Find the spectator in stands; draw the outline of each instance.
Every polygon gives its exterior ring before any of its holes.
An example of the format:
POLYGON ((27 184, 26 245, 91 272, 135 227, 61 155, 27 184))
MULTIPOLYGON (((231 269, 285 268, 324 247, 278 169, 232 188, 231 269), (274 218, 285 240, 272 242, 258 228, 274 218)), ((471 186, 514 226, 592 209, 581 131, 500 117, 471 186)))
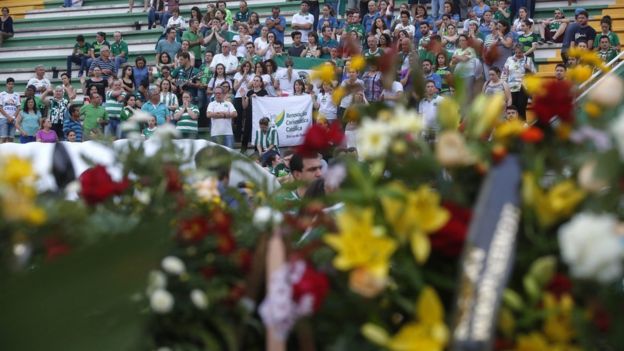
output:
POLYGON ((254 12, 252 12, 249 17, 248 23, 247 24, 249 28, 249 32, 252 36, 252 40, 256 41, 255 40, 256 38, 260 36, 260 31, 262 27, 262 25, 259 21, 259 17, 258 13, 254 12))
POLYGON ((106 101, 103 106, 107 113, 108 117, 108 123, 105 128, 105 135, 114 139, 121 139, 121 126, 120 128, 121 121, 120 117, 125 101, 125 93, 123 90, 121 81, 117 79, 114 79, 111 84, 111 89, 107 92, 106 101))
POLYGON ((565 65, 563 63, 559 63, 556 65, 555 72, 555 79, 560 81, 565 79, 566 77, 566 73, 567 69, 565 65))
POLYGON ((483 87, 483 94, 488 95, 502 94, 505 98, 505 106, 508 106, 512 104, 512 98, 510 89, 508 85, 505 81, 501 80, 501 71, 496 67, 492 67, 488 72, 488 79, 485 83, 483 87))
POLYGON ((513 35, 510 30, 510 26, 508 22, 504 21, 500 21, 497 25, 496 30, 492 32, 492 46, 496 47, 498 55, 495 61, 490 65, 493 67, 498 67, 502 71, 506 62, 509 57, 513 55, 513 46, 514 44, 513 35))
POLYGON ((163 28, 168 28, 167 24, 169 20, 173 15, 174 11, 177 11, 179 15, 179 1, 181 0, 166 0, 166 8, 165 6, 164 12, 162 16, 161 23, 160 23, 163 28))
POLYGON ((448 57, 446 53, 440 53, 436 55, 436 66, 435 73, 440 76, 442 81, 441 88, 438 92, 442 95, 447 95, 450 91, 449 84, 452 80, 452 73, 451 73, 448 61, 448 57))
POLYGON ((0 143, 12 142, 15 134, 15 120, 18 116, 21 110, 20 95, 19 93, 14 92, 14 86, 15 82, 13 78, 9 77, 6 81, 6 91, 0 92, 0 143))
POLYGON ((24 144, 27 143, 36 141, 35 135, 39 129, 40 123, 40 119, 42 118, 42 114, 33 97, 27 97, 24 101, 24 109, 19 113, 15 123, 17 129, 20 134, 20 143, 24 144))
POLYGON ((83 122, 83 140, 89 140, 95 138, 101 135, 104 127, 108 122, 108 115, 105 109, 101 106, 102 102, 102 98, 97 92, 91 94, 90 103, 82 106, 80 112, 83 122))
POLYGON ((268 36, 269 32, 268 28, 265 26, 261 27, 260 36, 254 40, 255 54, 260 57, 264 58, 268 52, 270 56, 270 50, 272 49, 269 43, 268 36))
POLYGON ((99 67, 102 73, 102 77, 107 80, 109 80, 117 76, 117 69, 114 61, 110 57, 110 50, 108 46, 102 46, 100 50, 100 56, 94 60, 91 64, 89 68, 90 75, 95 67, 99 67))
POLYGON ((218 19, 212 19, 210 30, 206 31, 206 35, 203 40, 203 44, 206 50, 217 53, 221 49, 219 49, 222 44, 227 42, 226 38, 228 34, 227 30, 223 30, 219 23, 218 19))
POLYGON ((512 21, 511 14, 509 10, 509 4, 507 0, 500 0, 496 2, 498 3, 498 5, 495 12, 493 16, 495 21, 499 22, 500 21, 506 21, 509 23, 512 21))
POLYGON ((562 43, 563 41, 565 30, 567 26, 567 21, 565 18, 563 11, 559 8, 554 10, 554 17, 543 20, 541 25, 539 29, 542 38, 548 43, 562 43))
POLYGON ((284 36, 286 25, 286 21, 285 17, 280 15, 280 6, 273 6, 271 16, 267 17, 265 24, 269 31, 275 35, 277 41, 284 43, 284 36))
POLYGON ((491 34, 492 29, 491 28, 494 23, 492 20, 492 14, 491 10, 487 10, 489 11, 485 11, 482 18, 478 28, 480 34, 482 38, 486 38, 489 34, 491 34))
POLYGON ((567 52, 571 46, 574 40, 575 42, 574 33, 579 27, 582 20, 578 18, 578 14, 586 10, 582 8, 576 8, 575 11, 575 21, 570 23, 565 30, 561 48, 561 55, 563 63, 568 63, 568 57, 567 52))
POLYGON ((260 159, 259 160, 261 165, 265 164, 269 158, 275 155, 279 155, 279 137, 276 128, 269 125, 271 120, 267 117, 262 117, 259 121, 259 127, 256 131, 254 137, 254 149, 260 159))
POLYGON ((376 1, 370 0, 367 4, 368 11, 362 16, 362 24, 364 28, 365 33, 369 33, 371 30, 373 26, 375 19, 379 17, 380 15, 378 11, 377 10, 377 6, 375 2, 376 1))
POLYGON ((76 92, 72 85, 71 80, 66 72, 62 72, 61 75, 62 86, 64 90, 63 97, 69 101, 73 101, 76 97, 76 92))
POLYGON ((514 105, 509 105, 511 106, 507 106, 505 110, 505 120, 508 121, 518 120, 519 119, 519 115, 518 110, 514 105))
POLYGON ((83 35, 78 35, 76 38, 76 42, 74 46, 73 51, 71 55, 67 56, 67 74, 71 79, 72 67, 72 63, 79 65, 80 67, 78 74, 78 77, 82 77, 85 70, 88 70, 87 63, 89 58, 90 48, 91 50, 90 44, 86 43, 83 35))
POLYGON ((383 50, 378 47, 379 40, 378 39, 375 35, 371 34, 370 33, 367 39, 368 49, 364 51, 364 52, 363 56, 368 59, 371 58, 380 57, 384 54, 383 50))
MULTIPOLYGON (((136 112, 138 108, 136 104, 137 101, 135 96, 133 95, 127 95, 125 99, 124 107, 121 112, 120 117, 122 123, 129 120, 136 112)), ((122 138, 125 133, 123 131, 122 133, 122 138)), ((140 128, 138 131, 140 132, 140 128)))
POLYGON ((536 0, 511 0, 510 8, 511 14, 511 18, 515 18, 516 16, 520 16, 519 14, 523 8, 524 8, 528 16, 530 17, 534 15, 535 11, 536 0))
POLYGON ((264 83, 261 76, 256 75, 253 79, 250 89, 247 93, 245 97, 243 97, 242 104, 243 108, 245 111, 245 118, 243 122, 243 130, 241 144, 241 152, 246 152, 248 145, 251 140, 252 124, 252 103, 251 99, 254 97, 258 97, 267 96, 268 94, 264 87, 264 83))
POLYGON ((432 33, 430 29, 429 24, 425 22, 420 22, 418 34, 414 37, 418 37, 418 50, 426 50, 429 45, 431 38, 432 33))
POLYGON ((148 29, 155 28, 157 24, 161 24, 164 28, 166 21, 163 23, 165 11, 165 0, 144 0, 149 3, 148 14, 148 29))
POLYGON ((172 28, 176 30, 176 37, 179 41, 186 27, 186 20, 180 16, 179 8, 178 10, 177 8, 172 10, 172 16, 169 18, 164 27, 164 33, 168 33, 168 30, 172 29, 172 28))
POLYGON ((342 82, 340 86, 344 89, 349 92, 342 98, 338 107, 338 118, 342 118, 346 109, 350 107, 353 102, 353 99, 355 91, 364 91, 364 82, 358 78, 358 72, 349 65, 346 69, 347 73, 347 79, 342 82))
POLYGON ((522 30, 520 27, 522 22, 523 23, 527 20, 531 22, 533 25, 534 21, 534 20, 529 17, 528 11, 526 7, 520 7, 519 11, 518 12, 518 16, 513 22, 512 27, 512 31, 516 33, 518 33, 518 35, 522 35, 522 30))
POLYGON ((376 102, 381 101, 381 95, 383 88, 382 74, 379 70, 377 65, 373 63, 368 65, 368 68, 361 78, 364 84, 364 92, 366 99, 370 102, 376 102))
POLYGON ((300 79, 296 79, 293 86, 293 96, 301 96, 305 94, 306 94, 306 90, 305 83, 300 79))
POLYGON ((441 37, 442 43, 442 44, 446 50, 451 56, 457 48, 457 43, 459 36, 457 32, 456 28, 454 24, 448 24, 446 34, 441 37))
POLYGON ((89 55, 90 56, 87 61, 87 67, 91 67, 91 63, 97 58, 100 56, 100 51, 102 46, 105 46, 110 47, 110 45, 108 41, 106 41, 106 33, 102 32, 97 32, 96 35, 96 40, 92 43, 90 48, 89 55))
POLYGON ((267 35, 268 43, 268 49, 262 58, 264 60, 272 59, 275 54, 276 46, 276 41, 275 34, 271 32, 270 31, 267 35))
POLYGON ((571 43, 571 48, 576 46, 575 42, 582 41, 586 41, 589 48, 592 49, 594 48, 594 41, 596 37, 596 31, 589 25, 588 20, 588 13, 584 10, 576 13, 576 20, 578 25, 573 28, 571 33, 573 40, 571 43))
POLYGON ((537 48, 540 37, 532 31, 532 24, 529 20, 524 20, 520 25, 520 29, 523 33, 517 38, 518 43, 522 45, 525 55, 530 58, 534 59, 534 52, 537 48))
POLYGON ((332 13, 333 11, 330 5, 326 3, 322 6, 321 15, 318 21, 318 25, 316 29, 318 33, 322 34, 324 28, 328 26, 331 30, 332 36, 333 38, 335 36, 335 32, 338 27, 338 21, 332 13))
POLYGON ((333 87, 333 83, 327 82, 323 82, 320 89, 319 94, 313 95, 314 101, 314 108, 318 110, 318 114, 326 118, 329 122, 333 121, 337 119, 337 107, 334 103, 332 95, 334 90, 333 87))
POLYGON ((52 92, 52 88, 49 79, 45 77, 46 71, 44 65, 37 65, 35 68, 35 76, 28 81, 27 86, 34 86, 36 89, 36 96, 40 96, 43 94, 48 94, 52 92))
MULTIPOLYGON (((604 16, 601 20, 600 27, 601 25, 601 32, 597 36, 599 37, 603 35, 608 36, 610 43, 610 47, 619 52, 621 48, 619 38, 617 34, 612 32, 612 21, 610 16, 604 16)), ((594 40, 594 48, 597 48, 600 44, 600 39, 598 40, 594 40)))
POLYGON ((379 18, 376 18, 369 34, 375 35, 379 40, 383 34, 387 34, 390 35, 391 33, 387 26, 385 21, 381 17, 377 17, 379 18))
MULTIPOLYGON (((66 135, 65 136, 66 141, 71 142, 77 142, 77 136, 76 132, 72 131, 68 131, 66 135)), ((78 142, 80 142, 79 140, 78 142)))
POLYGON ((207 84, 206 94, 208 98, 207 101, 211 101, 212 96, 215 88, 220 87, 221 83, 228 81, 228 78, 225 71, 225 66, 220 63, 215 66, 215 71, 213 76, 207 84))
POLYGON ((411 38, 414 37, 415 32, 415 28, 409 21, 410 16, 409 12, 405 11, 402 11, 400 15, 400 23, 399 23, 395 26, 394 33, 394 37, 398 39, 400 31, 407 31, 407 32, 411 38))
POLYGON ((138 56, 135 60, 135 65, 133 68, 134 83, 136 90, 146 97, 147 89, 144 87, 148 86, 151 79, 151 73, 147 66, 145 58, 142 56, 138 56))
POLYGON ((525 75, 536 72, 534 64, 532 59, 524 55, 522 44, 517 44, 514 48, 515 54, 507 59, 503 70, 502 79, 508 83, 512 98, 512 104, 517 107, 518 112, 522 119, 526 119, 526 108, 528 101, 528 96, 522 85, 522 81, 525 75))
POLYGON ((332 29, 327 26, 322 29, 322 36, 319 40, 319 44, 321 47, 321 54, 320 58, 327 59, 331 57, 331 48, 337 48, 339 44, 332 36, 332 29))
POLYGON ((158 128, 156 119, 154 116, 150 116, 148 120, 148 124, 147 126, 142 132, 143 137, 147 140, 153 136, 157 129, 158 128))
POLYGON ((68 141, 82 142, 82 135, 83 133, 82 122, 80 118, 80 108, 76 105, 71 105, 69 108, 69 113, 70 117, 64 125, 63 130, 65 136, 68 141), (73 139, 72 141, 69 134, 73 133, 73 139))
POLYGON ((226 20, 226 15, 223 10, 218 9, 216 10, 215 10, 213 19, 210 21, 214 24, 215 20, 218 25, 219 30, 222 31, 228 31, 229 26, 226 20))
POLYGON ((149 100, 144 103, 141 109, 142 111, 147 113, 156 118, 157 125, 162 125, 166 123, 170 122, 170 116, 168 107, 160 101, 160 94, 159 89, 155 87, 148 90, 148 98, 149 100))
POLYGON ((8 7, 2 7, 1 11, 0 22, 0 47, 2 47, 3 42, 10 38, 14 36, 13 20, 11 16, 9 15, 9 11, 8 7))
POLYGON ((292 95, 294 83, 298 78, 297 74, 293 68, 293 62, 290 58, 285 61, 285 68, 279 68, 276 73, 276 80, 278 80, 281 90, 286 92, 292 95))
POLYGON ((95 87, 97 91, 100 96, 105 98, 105 92, 108 87, 108 81, 102 77, 102 71, 99 66, 95 66, 92 71, 92 75, 87 81, 83 76, 81 79, 81 83, 83 91, 91 92, 91 88, 95 87))
POLYGON ((303 44, 302 43, 302 36, 301 32, 297 31, 293 31, 291 34, 291 37, 293 41, 288 51, 289 56, 294 57, 300 57, 302 52, 305 48, 303 44))
POLYGON ((302 0, 300 7, 301 10, 293 16, 291 23, 292 29, 301 32, 301 39, 303 42, 307 42, 308 36, 309 33, 314 30, 315 16, 309 13, 310 3, 306 0, 302 0))
POLYGON ((126 65, 122 70, 122 77, 121 79, 122 87, 126 93, 127 94, 134 94, 135 90, 134 78, 133 74, 133 70, 132 66, 126 65))
POLYGON ((176 28, 168 28, 166 37, 158 41, 156 48, 156 62, 160 64, 160 55, 163 53, 167 53, 171 59, 171 57, 175 57, 181 48, 181 44, 176 41, 176 28))
POLYGON ((241 0, 239 4, 239 10, 235 15, 233 23, 235 27, 239 27, 241 23, 246 23, 248 20, 250 14, 249 11, 247 2, 245 0, 241 0))
POLYGON ((404 90, 403 86, 396 76, 391 84, 390 89, 384 88, 381 95, 381 99, 386 105, 390 107, 394 107, 399 100, 404 96, 404 90))
POLYGON ((192 104, 192 97, 188 92, 184 92, 182 96, 182 105, 176 109, 173 115, 173 119, 176 123, 176 128, 180 133, 181 138, 186 139, 196 139, 198 134, 198 128, 199 108, 195 105, 192 104))
POLYGON ((320 156, 306 156, 296 153, 293 154, 289 164, 291 173, 294 180, 301 185, 295 190, 284 197, 284 200, 288 202, 298 201, 303 198, 310 184, 315 181, 322 178, 322 160, 320 156))
POLYGON ((434 69, 433 63, 432 61, 428 59, 424 59, 423 61, 422 59, 422 68, 425 81, 433 81, 435 84, 437 90, 440 91, 442 87, 442 80, 441 76, 434 72, 433 67, 434 69))
POLYGON ((55 131, 51 129, 53 124, 49 118, 41 118, 40 123, 39 129, 35 135, 35 139, 37 142, 48 143, 55 143, 60 140, 55 131))
POLYGON ((33 85, 28 85, 25 90, 24 93, 24 99, 22 99, 21 104, 21 111, 24 111, 26 102, 26 98, 34 98, 35 103, 37 108, 41 113, 42 111, 42 116, 45 115, 45 105, 41 97, 35 95, 36 89, 37 88, 33 85))
MULTIPOLYGON (((458 46, 452 57, 451 64, 454 68, 454 75, 457 77, 462 77, 466 87, 472 87, 476 77, 476 64, 477 56, 475 50, 468 45, 468 36, 464 34, 460 34, 458 41, 458 46)), ((469 92, 469 97, 472 96, 469 92)))
POLYGON ((225 73, 230 80, 238 70, 239 62, 238 58, 231 52, 231 44, 225 41, 221 45, 221 53, 215 55, 210 64, 210 69, 214 72, 217 65, 222 64, 225 68, 225 73))
MULTIPOLYGON (((198 31, 199 29, 199 21, 192 19, 189 23, 189 30, 184 32, 181 40, 187 40, 189 43, 189 50, 193 53, 194 57, 194 65, 197 69, 202 65, 201 45, 204 44, 203 39, 204 39, 198 31)), ((212 30, 215 31, 215 27, 213 24, 212 30)))
POLYGON ((442 99, 442 97, 438 95, 438 91, 434 82, 430 80, 425 83, 425 96, 420 101, 418 107, 418 111, 423 117, 423 135, 426 141, 430 142, 435 141, 436 134, 439 130, 439 126, 437 120, 437 111, 438 105, 442 99))
POLYGON ((454 13, 453 8, 453 3, 447 0, 448 1, 445 1, 443 7, 443 11, 442 13, 434 23, 437 28, 440 29, 443 23, 444 16, 447 16, 448 20, 448 23, 452 23, 456 26, 460 19, 458 15, 454 13))
POLYGON ((606 63, 608 63, 617 57, 618 53, 615 49, 611 47, 611 43, 609 37, 606 35, 601 35, 599 38, 599 49, 598 54, 602 60, 606 63))
POLYGON ((116 31, 114 34, 114 41, 111 45, 111 59, 114 60, 115 68, 115 75, 123 63, 127 62, 127 58, 129 53, 128 48, 128 44, 122 39, 122 35, 120 31, 116 31))
POLYGON ((273 44, 274 48, 274 53, 272 59, 285 58, 289 57, 287 56, 289 55, 285 52, 284 51, 283 43, 278 41, 273 44))
POLYGON ((233 148, 234 142, 232 126, 231 120, 237 116, 236 110, 235 109, 231 102, 223 100, 223 89, 219 87, 214 88, 215 100, 208 105, 207 112, 207 117, 212 119, 211 136, 212 141, 230 148, 233 148))
POLYGON ((238 72, 234 75, 233 88, 235 92, 234 100, 233 104, 237 112, 237 117, 235 120, 234 136, 236 141, 240 142, 241 139, 242 127, 244 116, 244 110, 242 104, 243 97, 245 96, 249 88, 249 85, 254 76, 252 72, 252 64, 248 61, 244 61, 241 65, 238 72))
POLYGON ((318 36, 316 32, 311 32, 308 36, 308 42, 305 46, 305 49, 301 52, 301 57, 312 58, 316 58, 320 57, 321 53, 321 47, 318 42, 318 36))
POLYGON ((217 1, 217 11, 216 10, 215 12, 215 16, 217 12, 218 11, 222 11, 224 19, 227 25, 226 30, 228 30, 233 24, 233 17, 231 12, 227 7, 227 2, 223 0, 219 0, 221 1, 217 1))
POLYGON ((61 85, 55 87, 53 94, 53 96, 46 99, 45 102, 48 108, 49 113, 47 119, 49 119, 51 123, 51 127, 56 133, 58 137, 58 140, 63 140, 64 133, 63 130, 65 115, 68 110, 69 105, 70 101, 63 96, 64 90, 63 86, 59 86, 61 85))
POLYGON ((160 82, 159 86, 160 90, 160 102, 164 104, 168 107, 170 117, 178 108, 179 106, 177 96, 172 91, 171 81, 165 79, 160 82))
POLYGON ((191 61, 190 57, 188 53, 181 53, 179 58, 180 60, 180 66, 172 72, 172 76, 176 79, 175 83, 180 91, 179 94, 183 91, 189 91, 189 92, 193 98, 193 103, 197 105, 198 89, 200 84, 197 78, 200 72, 198 69, 194 67, 191 61))
MULTIPOLYGON (((269 59, 264 61, 264 65, 266 70, 266 74, 268 77, 267 83, 265 83, 265 89, 266 89, 269 96, 276 96, 275 92, 274 83, 276 79, 276 77, 277 65, 273 59, 269 59)), ((265 79, 263 75, 263 80, 265 79)))
POLYGON ((479 19, 482 19, 485 12, 491 10, 489 5, 485 4, 483 0, 474 0, 474 5, 472 9, 476 15, 479 19))

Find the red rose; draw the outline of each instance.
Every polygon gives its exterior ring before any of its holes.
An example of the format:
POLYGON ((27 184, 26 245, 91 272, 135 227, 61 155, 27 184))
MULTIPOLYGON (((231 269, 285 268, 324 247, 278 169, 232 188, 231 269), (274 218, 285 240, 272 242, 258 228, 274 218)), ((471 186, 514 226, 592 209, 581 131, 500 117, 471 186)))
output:
POLYGON ((98 165, 83 172, 79 179, 81 184, 81 194, 87 204, 94 205, 102 202, 113 195, 120 194, 128 188, 129 184, 128 180, 124 178, 124 180, 120 182, 114 182, 104 166, 98 165))
POLYGON ((210 226, 206 218, 200 216, 196 216, 189 219, 181 220, 178 232, 178 237, 184 241, 189 241, 195 243, 202 241, 209 233, 210 226))
POLYGON ((492 45, 488 48, 484 47, 482 55, 484 62, 489 66, 491 66, 500 56, 500 52, 497 46, 498 45, 492 45))
POLYGON ((70 246, 62 240, 56 237, 49 237, 44 240, 44 244, 46 255, 46 260, 50 261, 58 257, 66 255, 70 252, 70 246))
POLYGON ((297 152, 305 156, 313 156, 326 151, 333 146, 337 146, 341 144, 344 138, 344 134, 340 122, 335 121, 327 128, 320 124, 316 124, 309 128, 305 135, 303 144, 298 147, 297 152))
POLYGON ((168 192, 178 192, 182 190, 183 183, 182 182, 180 173, 177 167, 173 165, 167 165, 164 169, 165 176, 167 181, 166 190, 168 192))
POLYGON ((571 82, 566 80, 561 81, 555 80, 550 80, 544 84, 544 89, 548 93, 541 95, 533 96, 533 109, 538 118, 539 122, 542 126, 548 126, 553 117, 557 116, 563 122, 568 123, 572 123, 574 119, 573 110, 574 112, 574 97, 571 82))
POLYGON ((292 286, 293 292, 293 299, 297 302, 305 295, 309 294, 313 296, 313 311, 315 312, 319 310, 329 290, 329 283, 327 278, 324 274, 313 269, 310 265, 306 263, 306 267, 301 279, 292 286))
POLYGON ((435 233, 429 236, 433 252, 439 252, 442 256, 455 257, 459 255, 463 248, 472 214, 472 210, 464 208, 452 203, 443 203, 443 207, 444 207, 451 212, 450 218, 446 225, 435 233))
POLYGON ((520 137, 524 142, 529 143, 537 143, 543 140, 544 136, 544 132, 540 129, 536 127, 530 127, 526 129, 520 134, 520 137))
POLYGON ((572 281, 565 275, 561 273, 556 273, 550 281, 546 286, 546 290, 552 293, 559 299, 563 294, 570 293, 572 289, 572 281))

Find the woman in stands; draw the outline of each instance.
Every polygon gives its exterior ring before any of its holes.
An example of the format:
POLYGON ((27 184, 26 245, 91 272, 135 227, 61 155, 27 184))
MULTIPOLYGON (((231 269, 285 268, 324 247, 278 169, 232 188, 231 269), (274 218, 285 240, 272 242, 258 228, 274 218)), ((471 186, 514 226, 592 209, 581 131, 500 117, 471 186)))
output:
POLYGON ((0 47, 2 47, 3 41, 12 37, 13 37, 14 33, 13 24, 13 20, 11 16, 9 16, 9 10, 7 7, 3 7, 1 11, 0 24, 0 47))
POLYGON ((453 54, 457 47, 457 42, 459 37, 456 28, 454 24, 449 24, 447 27, 447 34, 443 36, 442 37, 442 44, 446 49, 449 54, 453 54))
POLYGON ((293 95, 296 96, 304 95, 305 93, 305 86, 304 82, 300 79, 298 79, 294 82, 293 89, 293 95))
POLYGON ((127 94, 134 94, 134 93, 136 89, 135 88, 133 70, 132 66, 127 65, 123 68, 122 75, 122 86, 124 90, 127 94))
POLYGON ((394 9, 394 1, 391 1, 390 5, 387 0, 383 0, 379 1, 379 11, 380 17, 384 22, 385 23, 387 28, 390 28, 392 24, 394 9))
MULTIPOLYGON (((386 53, 390 52, 392 49, 391 47, 392 43, 392 39, 390 35, 391 34, 383 33, 379 38, 379 47, 386 53)), ((330 53, 331 55, 331 50, 330 53)))
POLYGON ((83 91, 87 91, 91 92, 91 88, 95 87, 102 98, 103 102, 105 100, 105 96, 106 88, 108 88, 108 81, 102 77, 102 71, 99 66, 95 66, 92 73, 92 77, 87 80, 83 77, 81 77, 81 80, 83 91))
POLYGON ((523 32, 520 28, 520 24, 525 20, 529 20, 532 24, 534 24, 534 20, 530 18, 529 19, 528 10, 526 7, 520 7, 519 11, 518 12, 518 18, 515 19, 512 26, 512 31, 517 33, 522 36, 523 32))
POLYGON ((144 96, 148 96, 146 86, 149 86, 151 73, 147 67, 145 58, 142 56, 138 56, 135 60, 135 65, 133 68, 134 81, 135 89, 139 92, 144 96))
POLYGON ((249 19, 247 23, 249 28, 249 32, 252 36, 253 41, 254 40, 260 36, 261 32, 262 25, 261 25, 259 20, 259 16, 257 12, 253 12, 249 15, 249 19))
POLYGON ((77 94, 71 83, 71 80, 66 72, 65 72, 61 74, 62 85, 64 90, 64 92, 63 97, 69 101, 71 102, 72 101, 76 98, 77 94))
POLYGON ((223 64, 220 63, 215 66, 215 73, 208 83, 206 92, 207 96, 207 101, 212 101, 211 97, 213 95, 215 87, 219 87, 223 82, 228 81, 226 74, 226 70, 223 64))
POLYGON ((183 40, 181 44, 181 47, 179 51, 176 56, 174 65, 176 68, 180 66, 179 59, 179 55, 184 52, 188 53, 190 57, 190 61, 193 62, 195 61, 195 57, 192 51, 189 51, 190 46, 190 42, 187 40, 183 40))
POLYGON ((41 113, 37 107, 34 98, 31 97, 26 99, 24 111, 21 112, 17 118, 16 123, 16 128, 20 134, 20 142, 23 144, 37 141, 36 140, 36 134, 39 129, 40 124, 40 120, 42 116, 41 113))
POLYGON ((171 86, 171 82, 165 79, 160 82, 160 102, 164 104, 168 107, 170 115, 174 113, 179 106, 177 97, 172 91, 171 86))
POLYGON ((40 120, 40 129, 36 132, 35 136, 37 142, 48 143, 56 143, 58 140, 58 136, 56 132, 52 128, 52 121, 48 118, 44 118, 40 120))
POLYGON ((505 64, 508 58, 513 55, 513 46, 514 44, 513 33, 511 33, 511 29, 509 23, 503 20, 498 23, 495 30, 492 31, 493 41, 497 51, 497 56, 496 60, 492 63, 491 67, 498 67, 502 71, 505 64))
POLYGON ((243 98, 246 94, 249 88, 248 86, 254 76, 252 73, 252 66, 249 61, 245 61, 240 65, 239 70, 234 76, 234 82, 233 87, 236 92, 234 98, 233 104, 237 112, 238 116, 235 120, 235 124, 234 133, 236 141, 240 141, 242 130, 242 122, 244 117, 244 113, 242 103, 243 98))
POLYGON ((308 36, 308 43, 305 45, 305 49, 301 52, 301 57, 310 58, 316 58, 320 57, 321 53, 321 48, 319 44, 318 43, 318 34, 315 32, 310 32, 308 36))
POLYGON ((483 87, 483 93, 486 95, 504 94, 505 98, 506 106, 511 106, 512 102, 511 92, 509 87, 506 82, 500 79, 501 75, 501 71, 496 67, 492 67, 488 73, 488 79, 485 83, 483 87))
POLYGON ((218 9, 214 11, 214 18, 220 21, 219 22, 219 23, 221 30, 228 30, 228 25, 226 21, 225 20, 225 14, 222 10, 218 9))
POLYGON ((251 140, 251 134, 253 126, 252 111, 252 101, 251 101, 253 97, 261 97, 269 95, 265 89, 262 77, 257 74, 253 79, 251 88, 243 99, 243 107, 245 111, 245 117, 243 127, 243 132, 241 146, 241 152, 246 152, 248 145, 251 140))
POLYGON ((269 59, 264 61, 265 69, 269 79, 269 83, 267 85, 265 82, 265 88, 270 96, 276 96, 274 85, 277 68, 277 66, 276 62, 272 59, 269 59))
POLYGON ((452 74, 449 66, 447 54, 443 52, 436 54, 436 68, 435 73, 439 75, 442 79, 441 89, 439 93, 442 95, 447 95, 450 91, 449 84, 452 80, 452 74))
POLYGON ((370 34, 374 35, 379 39, 381 38, 382 34, 386 34, 390 35, 391 33, 383 19, 383 18, 379 17, 377 18, 376 18, 372 27, 371 30, 370 34))
POLYGON ((610 46, 615 49, 619 52, 621 48, 620 42, 617 34, 612 32, 612 21, 611 17, 607 15, 602 17, 600 24, 601 32, 596 34, 596 39, 594 39, 594 49, 598 49, 600 42, 599 38, 603 35, 608 37, 610 42, 610 46))

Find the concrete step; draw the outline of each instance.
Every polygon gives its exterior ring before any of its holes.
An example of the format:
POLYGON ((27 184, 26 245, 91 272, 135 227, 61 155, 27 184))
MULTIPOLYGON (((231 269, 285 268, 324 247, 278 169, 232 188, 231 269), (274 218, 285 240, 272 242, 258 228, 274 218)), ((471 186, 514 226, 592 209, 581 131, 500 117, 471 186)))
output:
MULTIPOLYGON (((0 51, 0 60, 9 59, 14 59, 18 57, 22 59, 27 58, 37 58, 41 60, 51 56, 66 56, 72 54, 73 45, 62 45, 60 46, 47 46, 39 47, 19 48, 15 48, 11 51, 0 51)), ((149 54, 154 55, 155 41, 148 42, 142 41, 132 41, 128 43, 130 53, 140 53, 147 56, 149 54)))
MULTIPOLYGON (((76 34, 67 33, 60 35, 51 35, 44 32, 39 36, 27 36, 15 37, 5 42, 0 50, 0 52, 13 50, 14 48, 41 47, 53 45, 64 45, 72 48, 75 43, 76 34)), ((155 41, 163 32, 159 29, 155 29, 149 30, 145 29, 140 31, 132 30, 124 30, 122 31, 124 39, 128 42, 141 40, 146 41, 155 41)), ((95 38, 94 34, 90 37, 86 32, 80 33, 85 35, 87 39, 95 38)), ((113 31, 106 31, 111 39, 113 31)))

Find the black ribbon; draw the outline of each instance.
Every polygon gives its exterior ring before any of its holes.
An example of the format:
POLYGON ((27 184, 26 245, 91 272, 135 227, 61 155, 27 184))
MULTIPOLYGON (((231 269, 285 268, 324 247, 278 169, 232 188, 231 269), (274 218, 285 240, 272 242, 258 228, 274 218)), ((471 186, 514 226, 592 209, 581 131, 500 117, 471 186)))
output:
POLYGON ((76 179, 75 173, 72 161, 70 156, 65 147, 62 143, 56 143, 53 153, 52 162, 52 173, 54 177, 59 190, 60 191, 64 190, 67 185, 71 182, 76 179))
POLYGON ((460 266, 460 279, 453 323, 453 351, 486 351, 491 349, 501 299, 512 269, 515 253, 516 238, 520 216, 520 192, 521 170, 519 159, 516 155, 510 155, 492 169, 481 188, 460 266))

